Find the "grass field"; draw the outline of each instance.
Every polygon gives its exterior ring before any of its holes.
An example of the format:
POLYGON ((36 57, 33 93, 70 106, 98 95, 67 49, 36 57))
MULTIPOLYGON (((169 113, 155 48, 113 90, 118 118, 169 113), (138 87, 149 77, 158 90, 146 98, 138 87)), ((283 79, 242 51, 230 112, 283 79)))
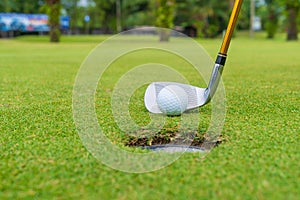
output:
MULTIPOLYGON (((46 37, 22 37, 15 40, 0 40, 0 90, 1 94, 0 105, 0 199, 298 199, 300 195, 300 173, 299 169, 300 131, 299 127, 300 115, 299 101, 300 97, 300 42, 287 42, 280 37, 273 41, 258 36, 255 40, 242 36, 234 39, 230 48, 228 61, 223 76, 226 92, 227 111, 222 144, 212 150, 204 159, 197 154, 186 154, 169 166, 158 171, 141 174, 130 174, 111 169, 97 161, 84 147, 76 131, 72 115, 72 91, 77 72, 83 60, 96 45, 106 38, 102 36, 86 37, 64 37, 61 44, 49 44, 46 37)), ((221 42, 220 38, 213 40, 198 40, 214 59, 221 42)), ((110 137, 119 142, 122 140, 117 131, 110 137)), ((110 80, 105 80, 109 86, 110 80)))

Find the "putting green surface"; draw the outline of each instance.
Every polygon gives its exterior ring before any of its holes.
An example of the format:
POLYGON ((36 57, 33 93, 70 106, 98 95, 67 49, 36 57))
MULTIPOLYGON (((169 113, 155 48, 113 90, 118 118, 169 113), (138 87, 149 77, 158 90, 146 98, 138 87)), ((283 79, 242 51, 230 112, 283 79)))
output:
MULTIPOLYGON (((300 114, 299 102, 300 98, 300 42, 287 42, 280 38, 274 41, 259 38, 251 40, 245 37, 237 37, 232 42, 223 76, 226 92, 227 115, 222 135, 224 141, 204 158, 196 154, 185 154, 172 164, 158 171, 140 174, 131 174, 112 169, 102 164, 89 153, 83 145, 76 131, 72 115, 72 91, 77 72, 82 62, 91 50, 106 37, 64 37, 61 44, 50 44, 45 37, 24 37, 13 40, 0 40, 0 135, 0 199, 175 199, 298 199, 300 195, 300 173, 299 168, 300 152, 300 132, 299 128, 300 114)), ((214 59, 222 40, 198 40, 214 59)), ((125 137, 108 122, 107 127, 112 127, 112 132, 109 136, 113 143, 121 143, 125 137)), ((132 116, 142 123, 147 112, 140 106, 136 106, 137 113, 142 112, 141 116, 136 115, 132 116)), ((184 72, 192 79, 199 80, 193 73, 184 72)), ((112 79, 103 80, 109 86, 112 79)), ((202 109, 209 112, 209 106, 202 109)), ((109 106, 105 104, 97 106, 109 106)))

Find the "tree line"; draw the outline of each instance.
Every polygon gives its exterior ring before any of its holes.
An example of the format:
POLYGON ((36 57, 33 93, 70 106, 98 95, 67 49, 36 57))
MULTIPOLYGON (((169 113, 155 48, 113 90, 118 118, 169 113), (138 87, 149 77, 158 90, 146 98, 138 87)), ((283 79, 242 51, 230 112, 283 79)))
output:
MULTIPOLYGON (((85 30, 87 34, 90 30, 97 30, 103 33, 115 33, 135 27, 144 25, 157 26, 169 28, 179 27, 186 28, 191 28, 195 31, 193 36, 207 37, 212 38, 220 34, 226 27, 227 23, 234 0, 227 0, 223 1, 217 0, 123 0, 86 0, 83 6, 81 0, 3 0, 0 3, 0 12, 44 13, 49 14, 49 23, 51 30, 50 35, 53 41, 59 41, 59 15, 67 15, 71 17, 70 26, 70 31, 85 30)), ((300 0, 245 0, 242 9, 239 19, 238 30, 248 30, 251 24, 251 1, 254 3, 255 15, 260 17, 263 29, 266 30, 268 38, 274 38, 275 34, 280 31, 285 31, 287 34, 287 40, 297 40, 300 26, 300 0)))

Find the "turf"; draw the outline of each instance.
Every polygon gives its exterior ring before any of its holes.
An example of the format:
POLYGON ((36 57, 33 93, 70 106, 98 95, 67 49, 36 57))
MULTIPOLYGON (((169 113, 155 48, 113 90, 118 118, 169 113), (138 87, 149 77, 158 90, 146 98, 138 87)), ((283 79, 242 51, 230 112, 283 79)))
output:
MULTIPOLYGON (((300 195, 299 149, 300 143, 299 127, 300 71, 299 42, 286 42, 281 36, 275 40, 266 40, 258 36, 255 40, 241 36, 234 39, 230 48, 228 61, 223 76, 226 92, 227 115, 223 133, 224 141, 203 159, 197 154, 186 154, 169 166, 158 171, 141 174, 131 174, 110 169, 95 159, 82 144, 75 127, 72 116, 72 90, 76 75, 82 61, 97 44, 106 38, 102 37, 64 37, 61 44, 49 44, 46 37, 24 37, 14 40, 0 40, 0 87, 1 91, 0 112, 0 199, 174 199, 298 199, 300 195)), ((198 40, 213 57, 220 46, 221 39, 214 40, 198 40)), ((109 136, 118 143, 122 143, 125 139, 117 129, 112 129, 116 133, 109 136)), ((104 85, 113 85, 113 80, 107 79, 104 85)), ((135 115, 136 120, 144 120, 135 115)), ((136 106, 137 111, 143 109, 136 106)), ((192 73, 186 72, 192 78, 192 73)), ((101 85, 97 88, 101 92, 101 85)))

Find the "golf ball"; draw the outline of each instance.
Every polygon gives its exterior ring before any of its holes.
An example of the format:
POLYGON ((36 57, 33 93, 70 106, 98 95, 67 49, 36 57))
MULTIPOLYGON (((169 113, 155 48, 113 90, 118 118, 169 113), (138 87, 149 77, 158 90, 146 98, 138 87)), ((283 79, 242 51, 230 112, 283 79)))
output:
POLYGON ((186 92, 181 87, 174 85, 170 85, 165 87, 159 92, 159 93, 157 97, 157 102, 158 106, 162 113, 166 114, 167 115, 179 115, 183 113, 187 108, 188 102, 188 96, 186 92))

